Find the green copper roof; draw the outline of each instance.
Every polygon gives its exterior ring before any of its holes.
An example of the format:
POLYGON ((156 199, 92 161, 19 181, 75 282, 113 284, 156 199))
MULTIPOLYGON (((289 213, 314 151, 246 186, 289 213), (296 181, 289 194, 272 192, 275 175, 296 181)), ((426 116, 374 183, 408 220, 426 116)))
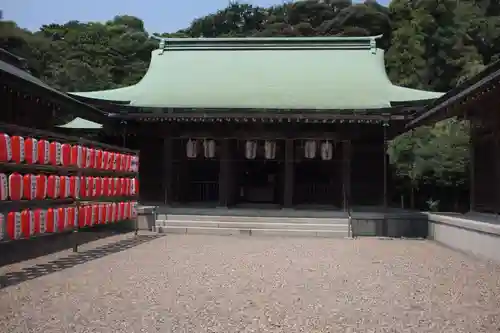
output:
POLYGON ((93 130, 102 129, 102 124, 97 123, 81 118, 78 117, 65 124, 56 127, 68 129, 86 129, 88 130, 92 129, 93 130))
POLYGON ((375 48, 375 37, 316 37, 312 38, 235 38, 213 39, 165 39, 160 44, 161 48, 153 52, 149 69, 141 81, 135 85, 112 90, 72 93, 83 97, 114 101, 130 101, 130 105, 142 107, 257 109, 369 109, 390 107, 392 102, 427 100, 441 97, 441 93, 416 90, 393 85, 389 80, 385 71, 383 50, 375 48))

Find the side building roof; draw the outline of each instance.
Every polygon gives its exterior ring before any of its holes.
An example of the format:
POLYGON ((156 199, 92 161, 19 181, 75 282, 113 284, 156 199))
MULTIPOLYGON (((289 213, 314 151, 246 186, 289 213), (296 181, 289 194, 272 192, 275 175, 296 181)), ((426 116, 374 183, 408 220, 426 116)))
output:
POLYGON ((54 88, 49 85, 28 72, 23 70, 4 61, 0 60, 0 79, 5 79, 7 85, 15 84, 19 87, 25 87, 27 91, 36 91, 56 103, 65 106, 65 110, 72 110, 68 113, 98 121, 106 121, 107 117, 107 114, 101 110, 93 106, 80 101, 73 96, 71 96, 54 88))
POLYGON ((312 38, 197 38, 165 39, 161 44, 161 48, 153 51, 149 69, 141 81, 132 86, 111 90, 87 92, 74 92, 73 95, 87 98, 117 102, 127 102, 130 106, 143 107, 198 109, 248 109, 343 110, 388 108, 396 104, 419 101, 428 101, 440 97, 441 93, 417 90, 393 85, 387 77, 384 64, 384 51, 376 47, 376 37, 316 37, 312 38))
POLYGON ((466 109, 493 94, 497 93, 500 83, 500 60, 490 65, 484 70, 478 74, 462 83, 428 105, 410 122, 405 126, 409 129, 424 125, 428 125, 454 116, 458 116, 464 113, 466 109))

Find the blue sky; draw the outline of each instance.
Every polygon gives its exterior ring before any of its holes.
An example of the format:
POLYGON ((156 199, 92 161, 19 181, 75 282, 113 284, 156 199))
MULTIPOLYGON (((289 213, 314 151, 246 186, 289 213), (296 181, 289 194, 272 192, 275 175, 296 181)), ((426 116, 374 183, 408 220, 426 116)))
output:
MULTIPOLYGON (((15 21, 19 26, 32 30, 37 30, 41 25, 51 23, 64 23, 70 20, 89 21, 107 21, 118 15, 128 14, 142 19, 148 32, 172 32, 188 26, 192 20, 223 8, 228 4, 230 0, 96 0, 86 0, 82 1, 68 0, 2 0, 0 8, 3 12, 3 19, 15 21)), ((281 0, 250 0, 244 2, 262 6, 266 6, 283 3, 281 0)), ((386 3, 386 0, 380 3, 386 3)))

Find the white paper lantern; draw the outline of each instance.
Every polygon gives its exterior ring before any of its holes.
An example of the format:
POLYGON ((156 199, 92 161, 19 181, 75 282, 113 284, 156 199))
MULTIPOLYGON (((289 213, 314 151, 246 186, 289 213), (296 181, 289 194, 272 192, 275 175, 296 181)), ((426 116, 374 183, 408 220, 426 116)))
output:
POLYGON ((245 146, 245 157, 248 159, 255 159, 256 155, 257 147, 257 143, 254 141, 246 141, 245 146))
POLYGON ((215 146, 216 148, 215 141, 213 140, 204 140, 203 144, 204 150, 204 156, 207 158, 214 158, 215 154, 215 146))
POLYGON ((312 159, 316 157, 316 152, 317 148, 316 141, 312 140, 308 140, 305 142, 304 149, 304 154, 305 158, 312 159))
POLYGON ((331 142, 330 141, 326 141, 321 144, 321 158, 324 160, 331 160, 333 155, 333 146, 331 142))
POLYGON ((198 153, 197 149, 198 147, 197 142, 198 141, 189 139, 186 145, 186 154, 188 158, 196 158, 198 153))
POLYGON ((267 141, 266 139, 265 144, 265 158, 268 159, 274 159, 276 155, 276 142, 272 141, 267 141))

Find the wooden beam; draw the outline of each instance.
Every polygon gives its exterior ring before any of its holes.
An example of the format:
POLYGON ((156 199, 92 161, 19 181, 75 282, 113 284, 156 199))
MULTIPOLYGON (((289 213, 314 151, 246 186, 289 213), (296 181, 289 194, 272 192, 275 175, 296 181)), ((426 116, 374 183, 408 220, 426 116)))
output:
POLYGON ((294 174, 295 170, 294 145, 294 140, 288 137, 285 141, 285 160, 284 171, 283 204, 284 208, 293 208, 294 188, 294 174))

